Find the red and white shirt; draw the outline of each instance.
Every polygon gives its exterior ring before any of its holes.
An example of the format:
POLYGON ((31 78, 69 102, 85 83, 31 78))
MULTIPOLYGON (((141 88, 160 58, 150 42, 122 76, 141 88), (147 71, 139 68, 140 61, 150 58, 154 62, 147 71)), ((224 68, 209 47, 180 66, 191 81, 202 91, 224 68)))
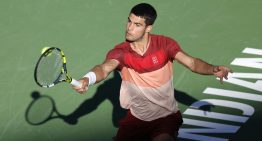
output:
POLYGON ((136 117, 140 119, 145 121, 149 121, 164 117, 172 113, 176 113, 178 110, 177 103, 174 97, 173 76, 173 61, 177 52, 181 51, 179 44, 174 40, 170 38, 160 35, 150 35, 151 41, 147 50, 143 56, 136 53, 131 47, 129 42, 127 41, 115 46, 115 48, 109 51, 107 55, 107 59, 114 59, 118 60, 120 64, 118 68, 121 72, 122 81, 120 93, 120 103, 122 107, 126 109, 130 109, 131 113, 136 117))

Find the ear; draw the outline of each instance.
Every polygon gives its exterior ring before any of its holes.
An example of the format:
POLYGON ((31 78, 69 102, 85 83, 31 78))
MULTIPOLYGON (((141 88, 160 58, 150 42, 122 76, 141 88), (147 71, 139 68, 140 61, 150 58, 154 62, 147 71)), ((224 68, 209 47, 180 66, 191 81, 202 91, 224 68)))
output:
POLYGON ((151 32, 151 31, 153 27, 152 25, 148 25, 146 28, 146 31, 147 33, 151 32))

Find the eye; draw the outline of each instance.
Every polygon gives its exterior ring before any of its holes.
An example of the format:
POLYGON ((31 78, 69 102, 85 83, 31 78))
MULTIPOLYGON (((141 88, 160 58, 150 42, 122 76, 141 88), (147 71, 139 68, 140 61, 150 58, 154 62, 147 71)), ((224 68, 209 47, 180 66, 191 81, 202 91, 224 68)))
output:
POLYGON ((142 25, 138 23, 134 24, 137 26, 135 27, 141 27, 142 25))

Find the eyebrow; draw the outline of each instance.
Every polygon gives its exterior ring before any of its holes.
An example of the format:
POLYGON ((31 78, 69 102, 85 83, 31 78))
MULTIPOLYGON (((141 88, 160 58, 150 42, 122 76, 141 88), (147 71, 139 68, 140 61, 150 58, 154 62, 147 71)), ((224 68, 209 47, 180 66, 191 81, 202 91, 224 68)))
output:
MULTIPOLYGON (((136 22, 134 22, 134 24, 139 25, 141 25, 142 27, 143 24, 136 22)), ((128 20, 132 22, 130 18, 128 16, 128 20)))

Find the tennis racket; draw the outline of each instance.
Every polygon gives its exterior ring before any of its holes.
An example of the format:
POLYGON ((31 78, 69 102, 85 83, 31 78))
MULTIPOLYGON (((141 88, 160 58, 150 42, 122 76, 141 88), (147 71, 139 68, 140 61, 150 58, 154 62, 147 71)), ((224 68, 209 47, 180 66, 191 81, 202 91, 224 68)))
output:
POLYGON ((83 86, 82 85, 82 84, 71 77, 68 74, 66 66, 66 58, 62 50, 56 47, 50 47, 45 51, 43 52, 38 61, 35 67, 34 76, 35 82, 41 87, 49 88, 54 86, 55 85, 60 83, 61 82, 67 82, 74 86, 79 87, 83 86))

